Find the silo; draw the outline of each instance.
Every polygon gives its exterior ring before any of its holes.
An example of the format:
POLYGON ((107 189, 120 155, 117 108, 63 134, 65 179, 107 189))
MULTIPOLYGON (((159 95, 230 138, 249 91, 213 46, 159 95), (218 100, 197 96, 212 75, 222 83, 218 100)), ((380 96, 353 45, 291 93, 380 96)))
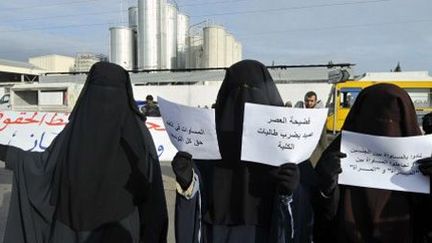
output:
POLYGON ((115 63, 121 66, 127 70, 133 70, 133 54, 135 53, 133 40, 134 32, 132 28, 126 27, 111 27, 110 30, 110 62, 115 63))
POLYGON ((167 51, 165 47, 166 40, 167 36, 166 29, 166 10, 167 0, 159 0, 159 10, 158 8, 159 14, 159 23, 158 44, 159 42, 158 49, 158 67, 159 69, 164 68, 166 68, 166 59, 167 51))
POLYGON ((164 56, 160 59, 163 60, 161 68, 164 69, 175 69, 177 65, 177 59, 176 61, 177 53, 177 9, 175 5, 168 3, 165 6, 165 17, 164 21, 165 31, 165 37, 163 40, 162 47, 164 56))
POLYGON ((234 45, 235 41, 233 35, 229 34, 228 33, 225 37, 225 66, 228 67, 232 65, 234 61, 234 45))
POLYGON ((237 42, 237 47, 238 51, 237 56, 237 62, 242 60, 243 59, 242 54, 242 45, 238 40, 237 42))
POLYGON ((225 29, 221 26, 214 25, 210 26, 204 28, 203 33, 204 31, 204 41, 203 46, 204 50, 203 63, 205 68, 220 67, 225 67, 225 38, 226 34, 225 29))
POLYGON ((177 68, 186 68, 187 50, 187 39, 189 27, 189 16, 186 15, 182 13, 178 13, 177 18, 177 68))
POLYGON ((138 64, 138 68, 143 69, 156 69, 159 67, 160 43, 160 0, 138 0, 138 64))
POLYGON ((137 29, 138 23, 138 7, 134 6, 130 7, 129 7, 128 11, 129 23, 129 27, 135 29, 137 29))
POLYGON ((187 68, 199 68, 203 67, 203 37, 199 35, 193 35, 187 37, 188 47, 188 60, 186 64, 187 68))
POLYGON ((235 40, 234 42, 233 55, 233 63, 235 63, 242 60, 242 46, 240 42, 235 40))
POLYGON ((130 7, 129 7, 128 11, 129 21, 129 27, 132 28, 134 33, 133 38, 133 51, 134 49, 133 56, 133 69, 137 69, 138 62, 137 51, 137 40, 138 34, 137 36, 138 20, 138 7, 134 6, 130 7))

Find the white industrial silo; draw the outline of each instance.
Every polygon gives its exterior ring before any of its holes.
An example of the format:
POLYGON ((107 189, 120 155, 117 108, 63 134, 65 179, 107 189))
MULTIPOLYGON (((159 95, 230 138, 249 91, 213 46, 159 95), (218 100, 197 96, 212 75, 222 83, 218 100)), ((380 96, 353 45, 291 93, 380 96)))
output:
POLYGON ((182 13, 178 13, 177 16, 177 68, 184 68, 186 67, 187 51, 187 40, 189 25, 189 16, 186 15, 182 13))
POLYGON ((160 9, 160 4, 161 0, 138 0, 138 53, 137 51, 138 59, 138 69, 156 69, 159 67, 160 47, 161 30, 160 21, 161 10, 160 9))
POLYGON ((165 45, 167 36, 166 27, 166 10, 167 0, 159 0, 159 25, 158 44, 159 42, 158 51, 158 67, 159 69, 164 68, 165 70, 166 66, 166 54, 167 56, 165 45))
POLYGON ((242 60, 242 46, 240 42, 235 40, 234 44, 233 57, 233 63, 235 63, 242 60))
POLYGON ((177 54, 177 9, 175 5, 168 3, 165 5, 164 22, 165 30, 165 35, 162 44, 162 53, 165 55, 161 59, 162 63, 161 64, 161 69, 175 69, 177 66, 177 58, 176 60, 177 54))
POLYGON ((127 70, 132 70, 134 67, 133 63, 135 50, 134 49, 134 29, 127 27, 111 27, 110 30, 110 62, 115 63, 121 66, 127 70))
POLYGON ((135 29, 137 29, 138 25, 138 7, 134 6, 130 7, 129 6, 128 13, 129 27, 135 29))
POLYGON ((188 57, 186 65, 187 68, 200 68, 204 67, 203 64, 203 51, 204 53, 203 46, 203 37, 200 35, 193 35, 187 37, 188 47, 188 57))
POLYGON ((137 69, 138 62, 137 51, 137 42, 138 34, 137 36, 138 20, 138 7, 134 6, 130 7, 129 7, 128 11, 129 27, 132 28, 133 32, 134 32, 133 41, 133 51, 134 49, 133 58, 133 69, 137 69))
POLYGON ((227 34, 225 38, 225 66, 227 67, 231 66, 234 62, 234 47, 235 41, 233 35, 232 35, 228 33, 227 34))
POLYGON ((204 48, 203 64, 205 68, 221 67, 225 67, 225 45, 226 33, 225 29, 221 26, 214 25, 210 26, 204 28, 203 33, 204 31, 204 37, 203 50, 204 48))

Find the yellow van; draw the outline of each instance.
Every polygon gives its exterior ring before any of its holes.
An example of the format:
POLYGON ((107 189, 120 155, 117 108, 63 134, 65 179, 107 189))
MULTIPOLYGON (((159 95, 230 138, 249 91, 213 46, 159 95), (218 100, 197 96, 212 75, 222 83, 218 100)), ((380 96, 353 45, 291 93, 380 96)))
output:
POLYGON ((364 88, 377 83, 385 82, 394 84, 406 90, 410 96, 416 109, 419 124, 421 124, 421 118, 426 114, 432 111, 432 77, 426 72, 390 72, 386 73, 367 73, 357 80, 351 80, 335 84, 332 94, 332 104, 330 108, 330 112, 326 124, 327 130, 335 133, 340 131, 346 118, 348 113, 360 91, 364 88))

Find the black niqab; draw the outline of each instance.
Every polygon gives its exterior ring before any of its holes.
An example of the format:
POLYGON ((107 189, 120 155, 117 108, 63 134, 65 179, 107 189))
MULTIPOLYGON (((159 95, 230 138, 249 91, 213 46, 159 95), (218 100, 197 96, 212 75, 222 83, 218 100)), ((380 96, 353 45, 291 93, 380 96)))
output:
POLYGON ((76 231, 92 230, 106 223, 115 222, 132 213, 136 205, 144 200, 147 185, 152 181, 152 169, 148 159, 151 150, 145 142, 138 123, 145 120, 135 105, 128 73, 118 65, 102 62, 93 65, 77 102, 70 116, 69 122, 63 131, 65 136, 60 153, 58 166, 55 172, 54 190, 51 202, 56 205, 56 218, 76 231))
POLYGON ((207 220, 214 224, 231 225, 258 225, 269 226, 273 202, 275 194, 275 187, 269 173, 276 168, 256 163, 240 161, 243 123, 244 104, 247 102, 268 105, 283 106, 283 102, 275 85, 268 71, 264 65, 256 61, 250 60, 245 60, 232 65, 227 71, 217 97, 216 106, 216 127, 220 151, 223 159, 215 163, 211 171, 212 178, 208 180, 206 185, 209 189, 209 211, 205 216, 207 220))
MULTIPOLYGON (((405 192, 360 187, 340 185, 340 198, 337 207, 337 222, 333 222, 332 226, 326 225, 318 225, 324 229, 331 229, 332 233, 327 230, 317 231, 323 236, 334 235, 332 241, 345 242, 419 242, 413 238, 421 238, 422 234, 412 232, 420 232, 423 226, 417 217, 422 195, 405 192)), ((416 136, 421 134, 418 124, 414 106, 407 92, 401 88, 392 84, 382 83, 365 88, 358 96, 344 123, 343 130, 379 136, 398 137, 416 136)), ((328 151, 338 151, 340 147, 340 136, 329 146, 328 151)))

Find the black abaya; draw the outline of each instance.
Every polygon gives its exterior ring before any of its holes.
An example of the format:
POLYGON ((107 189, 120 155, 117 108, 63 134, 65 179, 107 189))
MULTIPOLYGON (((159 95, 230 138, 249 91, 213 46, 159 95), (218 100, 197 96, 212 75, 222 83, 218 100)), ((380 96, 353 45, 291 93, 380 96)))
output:
POLYGON ((167 226, 167 211, 159 162, 151 136, 133 102, 130 80, 126 72, 119 66, 107 63, 98 63, 93 66, 83 90, 66 127, 43 153, 29 152, 16 148, 2 145, 0 151, 7 158, 1 158, 14 173, 11 201, 4 242, 17 243, 76 242, 166 242, 167 226), (116 109, 120 111, 116 114, 108 114, 116 109), (120 100, 114 100, 112 94, 116 94, 115 98, 120 100))

